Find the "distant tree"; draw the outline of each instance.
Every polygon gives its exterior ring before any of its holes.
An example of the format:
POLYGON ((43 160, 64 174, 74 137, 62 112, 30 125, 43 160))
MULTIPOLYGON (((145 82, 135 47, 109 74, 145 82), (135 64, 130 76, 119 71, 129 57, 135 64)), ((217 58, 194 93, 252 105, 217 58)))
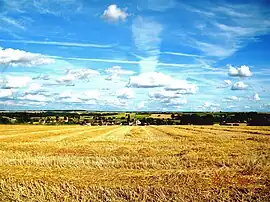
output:
POLYGON ((171 118, 174 119, 175 117, 174 112, 172 115, 171 113, 171 118))
POLYGON ((10 120, 6 117, 0 117, 0 124, 9 124, 10 122, 10 120))

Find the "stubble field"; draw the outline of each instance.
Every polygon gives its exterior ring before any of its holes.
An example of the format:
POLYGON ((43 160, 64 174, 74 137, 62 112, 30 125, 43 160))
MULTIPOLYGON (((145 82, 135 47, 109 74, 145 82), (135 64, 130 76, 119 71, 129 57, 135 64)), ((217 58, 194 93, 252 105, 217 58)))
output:
POLYGON ((97 127, 67 126, 54 126, 0 125, 0 201, 269 201, 270 195, 270 127, 257 127, 197 126, 101 126, 97 127))

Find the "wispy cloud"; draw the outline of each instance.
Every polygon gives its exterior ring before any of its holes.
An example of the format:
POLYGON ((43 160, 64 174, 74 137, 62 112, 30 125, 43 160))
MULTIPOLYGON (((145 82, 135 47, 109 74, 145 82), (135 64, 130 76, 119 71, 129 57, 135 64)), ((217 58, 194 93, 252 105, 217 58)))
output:
MULTIPOLYGON (((51 56, 47 56, 54 59, 70 60, 85 61, 97 62, 110 63, 131 64, 141 64, 141 61, 125 60, 121 60, 107 59, 89 58, 71 57, 52 56, 51 56)), ((158 62, 157 61, 156 66, 181 67, 191 68, 192 67, 197 67, 200 65, 196 64, 188 64, 170 63, 166 63, 158 62)), ((145 64, 143 65, 150 65, 154 62, 152 61, 145 61, 145 64)))
POLYGON ((180 56, 187 57, 204 57, 200 55, 190 54, 177 52, 173 52, 165 51, 166 52, 161 52, 161 54, 170 55, 180 56))
POLYGON ((190 12, 197 13, 198 17, 194 16, 197 24, 196 28, 202 32, 198 35, 192 35, 187 32, 183 34, 182 39, 184 43, 201 51, 207 56, 222 58, 229 57, 242 48, 246 46, 246 44, 257 37, 270 32, 270 19, 269 21, 270 14, 267 8, 260 7, 255 4, 226 4, 220 3, 217 5, 213 4, 209 3, 197 3, 196 6, 192 7, 188 5, 181 5, 190 12))
POLYGON ((163 29, 163 26, 159 23, 150 19, 141 17, 142 16, 138 16, 134 21, 133 19, 132 27, 133 39, 136 46, 138 50, 143 57, 142 61, 140 64, 141 68, 141 72, 154 71, 155 71, 156 65, 158 62, 158 58, 160 51, 160 47, 162 39, 161 38, 161 33, 163 29), (146 65, 144 65, 148 63, 149 63, 153 64, 149 66, 147 65, 146 65), (148 62, 146 63, 145 62, 146 60, 148 62))
POLYGON ((97 44, 87 43, 69 42, 50 41, 43 41, 25 40, 10 40, 0 39, 0 42, 17 43, 31 44, 46 45, 66 46, 77 47, 85 47, 102 48, 111 48, 116 45, 111 44, 107 45, 97 44))
POLYGON ((82 5, 79 1, 73 0, 53 0, 55 1, 41 0, 38 1, 34 0, 19 0, 21 1, 13 0, 3 0, 3 6, 6 11, 10 11, 14 12, 14 11, 18 13, 35 12, 43 14, 48 14, 58 16, 67 17, 66 13, 72 13, 81 11, 82 5))
POLYGON ((0 17, 0 22, 3 21, 1 22, 7 25, 10 25, 14 27, 19 29, 24 30, 26 29, 19 21, 9 17, 4 16, 0 16, 1 18, 0 17))

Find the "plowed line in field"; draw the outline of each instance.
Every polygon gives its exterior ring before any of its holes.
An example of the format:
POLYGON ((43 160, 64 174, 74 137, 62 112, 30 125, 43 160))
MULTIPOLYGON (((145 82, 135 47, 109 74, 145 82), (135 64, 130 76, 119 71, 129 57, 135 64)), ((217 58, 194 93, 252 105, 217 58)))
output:
POLYGON ((130 131, 131 127, 127 126, 121 126, 123 127, 119 127, 108 132, 98 135, 98 136, 86 139, 86 141, 114 141, 125 140, 125 134, 126 134, 130 131))
POLYGON ((156 140, 156 136, 153 132, 149 131, 147 126, 142 126, 142 130, 143 130, 145 134, 143 135, 141 139, 152 140, 150 141, 155 140, 156 140))
POLYGON ((1 134, 0 139, 11 139, 15 137, 17 138, 24 137, 22 138, 26 139, 25 136, 28 136, 27 139, 29 140, 38 138, 43 135, 48 136, 50 136, 60 134, 65 134, 71 131, 74 131, 80 129, 78 128, 71 128, 67 129, 63 129, 53 130, 39 131, 23 133, 19 133, 12 135, 2 135, 1 134), (34 135, 33 136, 29 136, 30 135, 34 135))
POLYGON ((235 134, 241 135, 241 133, 244 134, 249 134, 264 135, 268 135, 267 133, 263 133, 251 131, 241 130, 231 130, 227 128, 222 128, 222 127, 214 129, 215 128, 205 127, 207 128, 192 127, 192 128, 181 126, 179 126, 175 128, 177 128, 186 130, 196 132, 200 132, 216 135, 220 135, 222 133, 226 133, 230 135, 235 134))
POLYGON ((5 132, 7 131, 3 132, 3 133, 8 136, 9 135, 13 135, 18 134, 18 133, 22 135, 25 134, 33 134, 43 132, 48 132, 62 130, 66 130, 75 129, 73 128, 64 128, 60 127, 62 128, 54 127, 58 129, 46 128, 44 128, 30 129, 31 128, 27 129, 20 130, 5 132))
POLYGON ((243 133, 251 134, 266 135, 270 135, 270 132, 266 132, 265 130, 263 131, 252 129, 253 130, 235 129, 225 128, 222 126, 219 128, 212 128, 214 127, 206 128, 200 128, 205 130, 206 129, 218 131, 224 131, 229 132, 240 133, 238 132, 243 133))
POLYGON ((172 140, 173 138, 169 135, 163 131, 159 129, 158 128, 153 126, 150 126, 145 129, 150 131, 149 132, 153 135, 152 136, 154 135, 154 139, 157 140, 172 140))
POLYGON ((177 129, 177 128, 170 126, 154 126, 152 127, 164 133, 170 137, 174 139, 180 139, 190 137, 190 134, 184 133, 182 132, 184 131, 178 130, 177 129))
POLYGON ((44 138, 43 137, 40 141, 54 142, 63 141, 71 141, 73 142, 77 140, 81 140, 81 141, 93 134, 97 131, 101 131, 108 130, 108 128, 104 127, 96 128, 96 127, 94 128, 88 128, 82 131, 70 133, 66 135, 62 135, 62 134, 55 136, 44 138))

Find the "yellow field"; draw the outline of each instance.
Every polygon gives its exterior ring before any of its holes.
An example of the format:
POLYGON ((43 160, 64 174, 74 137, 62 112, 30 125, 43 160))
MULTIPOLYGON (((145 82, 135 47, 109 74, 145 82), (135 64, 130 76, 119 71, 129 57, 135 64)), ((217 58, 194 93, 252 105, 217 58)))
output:
POLYGON ((24 125, 20 126, 2 125, 0 129, 0 201, 212 201, 269 201, 270 195, 270 127, 253 127, 197 126, 147 126, 143 127, 115 126, 93 127, 71 126, 30 126, 24 125))

